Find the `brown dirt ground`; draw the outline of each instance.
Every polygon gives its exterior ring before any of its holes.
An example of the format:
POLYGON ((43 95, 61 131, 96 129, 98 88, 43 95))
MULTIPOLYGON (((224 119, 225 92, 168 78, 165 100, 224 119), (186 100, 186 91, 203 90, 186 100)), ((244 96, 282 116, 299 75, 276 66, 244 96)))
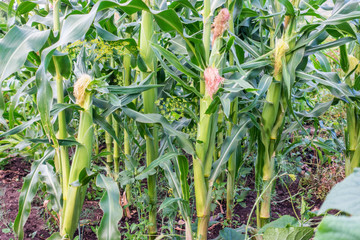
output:
MULTIPOLYGON (((8 232, 11 222, 14 222, 18 209, 18 200, 24 177, 30 172, 30 163, 19 157, 13 157, 9 162, 0 172, 0 217, 3 221, 0 221, 0 240, 6 240, 15 239, 12 231, 8 232)), ((46 221, 52 217, 46 211, 40 198, 35 197, 32 206, 31 212, 27 222, 24 227, 25 231, 25 239, 47 239, 50 235, 51 231, 57 231, 56 224, 52 224, 50 228, 46 221)), ((99 224, 102 216, 102 212, 98 205, 98 201, 85 201, 83 209, 82 220, 82 233, 85 239, 89 240, 96 239, 96 235, 90 227, 95 226, 99 224)), ((280 184, 276 185, 276 194, 273 200, 272 209, 274 219, 284 215, 290 215, 296 217, 289 199, 289 194, 286 188, 280 184)), ((246 207, 242 207, 237 204, 234 209, 234 219, 240 224, 246 224, 252 207, 256 198, 256 192, 250 191, 245 200, 246 207)), ((219 222, 209 228, 209 239, 217 237, 219 232, 223 227, 222 223, 224 219, 216 216, 222 216, 219 205, 215 210, 213 216, 219 222)), ((139 222, 136 218, 137 214, 133 214, 132 219, 122 219, 120 223, 120 228, 125 226, 125 220, 128 224, 139 222)), ((298 192, 298 180, 288 186, 292 196, 298 192)), ((251 176, 247 181, 247 186, 254 190, 254 183, 251 176)), ((314 200, 314 206, 319 207, 321 203, 314 200)), ((226 211, 225 203, 221 203, 223 211, 226 211)), ((295 210, 299 207, 295 205, 295 210)), ((180 224, 178 228, 183 228, 180 224)), ((132 212, 136 211, 132 208, 132 212)), ((251 218, 255 218, 255 214, 251 218)))

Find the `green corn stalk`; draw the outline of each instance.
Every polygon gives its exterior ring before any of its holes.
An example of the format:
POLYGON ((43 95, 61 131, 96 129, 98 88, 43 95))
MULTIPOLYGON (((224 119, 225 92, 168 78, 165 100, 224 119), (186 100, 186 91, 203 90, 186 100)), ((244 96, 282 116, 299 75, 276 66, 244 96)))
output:
MULTIPOLYGON (((141 79, 144 80, 151 73, 156 71, 156 67, 155 64, 156 58, 152 50, 150 45, 153 35, 154 31, 154 27, 153 18, 152 14, 146 11, 142 11, 142 16, 140 36, 140 55, 144 60, 148 69, 148 72, 141 72, 141 79)), ((157 232, 157 227, 156 214, 157 210, 156 206, 157 202, 156 185, 156 174, 148 177, 147 181, 148 185, 149 205, 150 203, 149 221, 150 225, 148 231, 150 239, 155 239, 157 232)), ((151 131, 152 137, 146 135, 146 162, 148 167, 158 156, 158 131, 156 125, 148 125, 151 127, 151 131)), ((155 89, 154 89, 143 92, 143 100, 144 112, 145 114, 152 113, 156 113, 157 111, 155 103, 157 98, 157 93, 155 89)), ((156 79, 154 74, 151 80, 150 84, 156 84, 156 79)), ((144 2, 149 6, 154 4, 148 0, 144 2)))
MULTIPOLYGON (((114 138, 113 143, 113 152, 114 170, 114 179, 116 180, 118 176, 119 172, 119 168, 120 154, 120 147, 116 140, 114 138)), ((115 118, 113 116, 112 118, 112 122, 114 131, 116 136, 119 137, 119 125, 115 118)))
MULTIPOLYGON (((360 125, 359 121, 360 117, 358 107, 353 103, 346 103, 347 134, 346 135, 347 140, 346 149, 347 150, 345 166, 345 171, 347 176, 351 174, 355 168, 360 166, 360 141, 359 137, 360 135, 360 125)), ((357 66, 359 62, 360 49, 359 45, 356 45, 354 50, 355 52, 355 56, 350 56, 352 55, 347 56, 346 48, 341 50, 345 50, 346 55, 344 57, 348 58, 347 60, 349 64, 349 68, 347 74, 353 71, 353 73, 347 77, 345 81, 349 87, 354 88, 354 84, 355 80, 358 76, 359 72, 357 66)))
POLYGON ((210 48, 211 26, 211 1, 209 0, 204 0, 203 19, 203 23, 204 27, 203 32, 203 43, 205 51, 205 56, 206 62, 208 65, 209 61, 210 52, 210 48))
MULTIPOLYGON (((123 70, 124 82, 125 86, 129 86, 131 83, 131 56, 129 50, 125 49, 125 54, 123 59, 123 63, 124 65, 123 70)), ((128 132, 130 128, 130 118, 127 117, 125 121, 127 121, 128 127, 128 129, 124 129, 124 151, 125 157, 130 156, 131 156, 130 137, 128 132)), ((131 204, 131 185, 127 183, 126 188, 126 197, 129 204, 131 204)), ((127 169, 126 163, 125 165, 125 169, 127 169)))
MULTIPOLYGON (((70 171, 69 161, 68 150, 66 146, 60 146, 55 157, 55 166, 57 165, 61 176, 60 180, 61 182, 63 195, 63 199, 65 202, 67 194, 69 182, 68 183, 69 175, 69 169, 70 171)), ((64 94, 63 79, 61 75, 61 68, 60 64, 54 56, 53 58, 56 74, 55 79, 56 83, 57 99, 57 103, 61 104, 64 103, 64 94)), ((66 128, 66 124, 65 111, 61 111, 58 115, 58 124, 59 129, 57 138, 61 139, 66 139, 68 136, 66 128)), ((60 32, 60 10, 61 0, 55 0, 54 3, 53 17, 54 27, 54 31, 60 32)))
MULTIPOLYGON (((230 157, 228 161, 228 167, 227 184, 226 207, 226 218, 231 224, 233 208, 234 198, 235 185, 236 171, 236 151, 234 151, 230 157)), ((238 119, 237 117, 238 107, 238 100, 236 97, 231 105, 231 122, 228 122, 228 131, 227 133, 229 137, 231 134, 232 126, 237 123, 238 119)), ((229 30, 234 33, 234 23, 233 14, 235 3, 231 0, 227 1, 227 6, 230 14, 229 25, 229 30)), ((234 63, 234 57, 230 51, 229 56, 229 64, 231 67, 234 63)))
MULTIPOLYGON (((196 155, 193 162, 195 192, 197 217, 198 217, 197 239, 207 239, 208 226, 210 214, 210 202, 208 198, 209 194, 211 194, 212 189, 209 189, 209 183, 208 179, 210 175, 215 151, 215 143, 218 119, 218 110, 208 115, 206 112, 212 102, 212 96, 205 89, 205 77, 210 77, 204 73, 202 77, 200 88, 200 93, 204 95, 200 100, 200 116, 197 131, 197 139, 195 147, 196 155)), ((211 29, 210 19, 211 15, 210 8, 210 1, 206 0, 204 3, 204 13, 203 17, 204 25, 204 33, 203 37, 205 52, 208 53, 210 49, 210 37, 211 29)), ((206 61, 209 67, 205 72, 209 69, 216 69, 215 66, 219 65, 221 59, 219 54, 222 38, 217 37, 213 44, 213 48, 206 61)), ((211 71, 211 75, 217 73, 211 71)))
MULTIPOLYGON (((109 160, 107 157, 107 161, 110 162, 113 160, 114 174, 114 179, 116 180, 118 176, 119 172, 119 168, 120 152, 120 147, 118 143, 114 138, 112 141, 113 153, 112 160, 111 158, 110 160, 111 156, 110 154, 109 160)), ((119 125, 114 116, 113 117, 112 115, 108 117, 109 121, 109 123, 112 123, 112 126, 114 130, 116 137, 119 138, 119 125)), ((115 62, 113 57, 111 57, 110 62, 111 67, 114 68, 115 68, 115 62)), ((106 139, 107 141, 111 139, 111 138, 108 133, 108 135, 106 135, 106 139)), ((111 143, 106 143, 107 147, 110 146, 109 148, 111 149, 111 143)))
MULTIPOLYGON (((286 95, 283 88, 282 70, 286 65, 288 58, 285 53, 295 45, 295 33, 293 30, 295 27, 296 21, 295 17, 287 16, 285 18, 285 32, 281 39, 278 39, 275 46, 275 58, 273 80, 268 90, 261 117, 261 135, 259 138, 258 157, 256 165, 257 165, 257 170, 262 179, 262 188, 264 192, 262 196, 261 206, 257 217, 258 227, 261 227, 267 223, 270 217, 271 199, 271 194, 273 186, 273 182, 272 180, 274 173, 275 150, 278 143, 278 136, 282 129, 287 105, 286 95)), ((298 1, 297 0, 293 1, 293 6, 298 6, 298 1)), ((256 182, 260 182, 258 178, 256 182)), ((277 1, 275 4, 279 4, 277 1)))
MULTIPOLYGON (((94 130, 92 112, 91 93, 84 89, 84 91, 80 93, 79 98, 76 95, 78 104, 83 108, 80 115, 79 127, 77 141, 81 144, 77 146, 73 159, 73 162, 70 171, 69 181, 70 185, 68 191, 67 198, 64 203, 62 224, 61 225, 61 236, 72 239, 74 233, 77 227, 86 191, 87 186, 79 186, 74 184, 79 178, 80 171, 90 167, 92 150, 93 146, 94 130), (80 97, 83 99, 79 101, 80 97)), ((81 77, 78 81, 88 81, 88 85, 91 80, 90 76, 86 75, 81 77)), ((76 85, 73 91, 75 92, 76 85)))
MULTIPOLYGON (((208 226, 210 210, 206 206, 206 200, 208 184, 205 178, 206 155, 211 133, 211 120, 212 116, 205 114, 206 111, 211 102, 211 98, 209 96, 206 100, 204 96, 204 98, 200 99, 200 120, 198 124, 196 149, 196 153, 197 157, 193 160, 194 176, 195 195, 196 201, 196 207, 198 222, 197 235, 198 239, 207 239, 208 226)), ((211 25, 210 18, 210 0, 204 0, 204 5, 203 22, 204 26, 203 41, 205 52, 206 62, 208 63, 210 48, 211 25)), ((200 93, 204 95, 205 93, 205 83, 202 78, 200 85, 200 93)), ((213 155, 210 152, 209 155, 213 155)))
MULTIPOLYGON (((113 147, 112 142, 113 144, 113 140, 111 136, 108 132, 105 132, 105 137, 106 149, 108 153, 108 155, 106 157, 107 162, 110 168, 111 168, 111 164, 113 161, 113 157, 111 153, 112 153, 113 147)), ((112 125, 112 116, 110 115, 106 117, 106 121, 107 121, 109 125, 112 125)))

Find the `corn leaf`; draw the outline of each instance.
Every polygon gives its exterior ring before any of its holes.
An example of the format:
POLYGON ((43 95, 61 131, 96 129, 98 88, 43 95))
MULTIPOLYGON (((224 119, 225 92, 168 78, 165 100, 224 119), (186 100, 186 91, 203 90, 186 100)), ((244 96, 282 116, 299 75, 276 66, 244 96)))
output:
POLYGON ((180 154, 172 152, 171 152, 162 155, 156 159, 151 162, 140 174, 135 177, 136 180, 142 180, 148 177, 149 176, 154 175, 156 171, 155 172, 155 168, 164 162, 168 161, 173 158, 177 157, 180 154))
POLYGON ((360 216, 360 206, 359 202, 360 196, 360 169, 355 169, 353 173, 346 178, 341 182, 335 185, 331 190, 327 196, 318 213, 318 214, 322 214, 331 209, 336 209, 347 213, 356 216, 360 216))
POLYGON ((312 238, 314 231, 314 229, 310 227, 299 227, 279 228, 275 228, 271 227, 266 230, 263 236, 263 240, 308 240, 312 238))
POLYGON ((22 67, 26 60, 28 53, 32 51, 38 52, 45 43, 49 35, 50 31, 48 30, 44 31, 40 31, 34 28, 26 26, 21 27, 15 26, 0 40, 0 50, 1 54, 0 63, 0 82, 5 79, 18 70, 22 67))
POLYGON ((39 170, 41 181, 45 183, 47 192, 49 194, 52 208, 54 211, 58 213, 62 208, 61 199, 61 187, 53 167, 48 163, 44 163, 46 164, 42 164, 39 166, 39 170))
POLYGON ((227 137, 222 145, 221 150, 221 154, 219 159, 213 163, 212 170, 209 180, 211 185, 212 184, 213 184, 219 175, 223 165, 226 163, 231 155, 237 147, 237 144, 246 133, 251 124, 251 120, 247 120, 240 125, 242 126, 234 125, 234 126, 229 137, 227 137))
POLYGON ((96 185, 101 188, 105 190, 104 194, 99 203, 100 206, 103 212, 103 216, 98 229, 97 235, 99 239, 110 240, 116 240, 121 238, 121 236, 118 227, 118 223, 121 219, 123 215, 123 211, 120 205, 120 192, 117 183, 111 177, 107 177, 102 174, 98 174, 96 180, 96 185))
POLYGON ((44 154, 44 156, 39 160, 34 162, 31 168, 31 172, 25 177, 24 182, 19 199, 19 209, 18 213, 14 222, 14 230, 20 240, 22 240, 24 236, 23 228, 27 220, 31 210, 31 203, 37 192, 40 181, 40 177, 39 172, 43 163, 50 158, 54 156, 55 151, 50 147, 44 154))
POLYGON ((317 240, 327 240, 331 239, 342 240, 355 240, 360 239, 360 228, 358 227, 360 223, 360 217, 358 216, 346 217, 348 216, 325 216, 319 225, 314 239, 317 240))
POLYGON ((195 154, 194 148, 192 142, 188 139, 188 135, 184 133, 173 128, 169 123, 162 115, 158 114, 143 114, 135 111, 125 107, 122 109, 127 116, 134 119, 139 122, 144 123, 161 124, 164 129, 165 133, 166 133, 170 136, 172 136, 176 137, 180 145, 187 153, 191 154, 195 154))

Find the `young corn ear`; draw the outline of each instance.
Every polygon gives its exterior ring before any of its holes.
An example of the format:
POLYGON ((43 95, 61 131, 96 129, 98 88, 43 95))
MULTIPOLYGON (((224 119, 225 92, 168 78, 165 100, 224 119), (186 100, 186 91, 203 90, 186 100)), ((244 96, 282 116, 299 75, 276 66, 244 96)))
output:
POLYGON ((92 80, 90 76, 85 74, 78 79, 74 86, 74 95, 76 99, 76 103, 80 105, 83 109, 80 114, 80 119, 77 140, 80 145, 77 145, 70 171, 69 181, 70 185, 68 192, 67 199, 64 204, 61 235, 72 239, 74 233, 77 227, 87 187, 85 186, 79 186, 74 184, 79 178, 80 171, 90 167, 93 144, 94 133, 92 111, 91 96, 91 92, 87 90, 92 80))
MULTIPOLYGON (((359 118, 359 112, 357 108, 354 104, 346 104, 347 132, 346 136, 347 140, 347 145, 346 143, 347 150, 346 163, 345 165, 346 175, 350 175, 353 172, 354 168, 359 167, 360 163, 359 156, 360 158, 360 151, 359 132, 360 128, 358 120, 359 118)), ((345 80, 348 85, 353 88, 355 83, 355 78, 359 75, 360 71, 359 59, 352 55, 348 55, 349 68, 346 74, 354 73, 349 75, 345 80)), ((359 46, 356 46, 356 50, 358 50, 359 46)))
MULTIPOLYGON (((258 225, 260 227, 267 223, 270 216, 270 210, 272 186, 271 178, 273 178, 274 166, 274 158, 278 133, 283 123, 284 118, 287 105, 284 93, 283 94, 282 72, 284 67, 283 64, 286 63, 286 54, 290 47, 288 40, 293 41, 292 38, 293 34, 292 30, 294 26, 295 20, 294 18, 286 18, 284 23, 286 27, 286 30, 282 38, 278 39, 275 44, 274 55, 274 64, 273 81, 268 90, 261 118, 261 125, 262 125, 259 148, 257 161, 256 166, 257 164, 258 178, 261 176, 262 182, 262 188, 264 192, 262 195, 262 200, 258 218, 258 225)), ((259 178, 257 182, 259 185, 259 178)))

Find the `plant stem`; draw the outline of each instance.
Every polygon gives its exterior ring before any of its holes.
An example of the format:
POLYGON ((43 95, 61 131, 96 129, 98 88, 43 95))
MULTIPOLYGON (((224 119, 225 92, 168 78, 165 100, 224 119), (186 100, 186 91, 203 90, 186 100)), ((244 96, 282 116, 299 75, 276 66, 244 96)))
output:
MULTIPOLYGON (((230 157, 228 163, 227 187, 227 193, 226 200, 227 202, 226 207, 226 217, 229 222, 231 227, 233 206, 234 202, 235 179, 236 177, 236 149, 230 157)), ((237 115, 238 111, 238 98, 235 98, 233 103, 231 105, 231 116, 232 120, 229 124, 228 131, 228 136, 230 136, 233 125, 238 123, 238 119, 237 115)), ((233 17, 234 5, 231 7, 233 0, 227 1, 227 6, 230 14, 229 25, 229 31, 234 33, 234 21, 233 17)), ((229 52, 229 64, 231 67, 234 63, 234 57, 232 53, 233 52, 229 52)))
MULTIPOLYGON (((150 43, 152 39, 154 31, 153 18, 152 14, 146 11, 142 11, 142 17, 140 37, 140 55, 144 60, 147 66, 148 70, 147 72, 141 72, 141 79, 144 80, 148 76, 150 72, 156 72, 155 63, 156 59, 154 54, 151 48, 150 43)), ((157 225, 156 216, 157 210, 156 203, 157 205, 156 182, 156 173, 155 175, 149 176, 147 180, 148 186, 149 205, 150 209, 149 214, 149 239, 155 239, 157 234, 157 225)), ((156 125, 148 125, 152 128, 151 131, 152 137, 146 136, 146 161, 147 167, 158 157, 158 131, 156 125)), ((155 102, 157 98, 157 90, 151 89, 143 93, 144 114, 152 113, 156 113, 156 107, 155 102)), ((156 84, 156 79, 154 74, 151 80, 150 84, 156 84)), ((149 5, 150 5, 150 1, 144 1, 149 5)))
MULTIPOLYGON (((116 181, 119 173, 119 166, 120 154, 119 150, 120 147, 117 141, 114 138, 113 143, 113 147, 114 151, 113 155, 114 163, 114 174, 115 174, 114 178, 116 181)), ((115 130, 115 134, 119 139, 119 125, 115 118, 113 117, 112 121, 114 132, 115 130)))
MULTIPOLYGON (((86 104, 83 110, 80 115, 80 119, 78 135, 77 141, 81 144, 77 146, 75 153, 70 173, 69 180, 70 184, 78 180, 80 172, 85 169, 90 167, 92 150, 93 146, 93 134, 94 136, 91 100, 91 95, 87 93, 86 100, 86 104)), ((70 185, 68 192, 67 201, 64 202, 64 215, 63 222, 61 230, 61 235, 66 236, 71 239, 78 225, 80 214, 85 196, 87 186, 78 186, 70 185)))
POLYGON ((209 62, 210 51, 211 25, 211 15, 210 17, 211 11, 211 1, 209 0, 204 0, 203 19, 204 30, 203 31, 203 43, 205 51, 205 55, 206 63, 207 65, 209 62))
MULTIPOLYGON (((127 86, 131 85, 131 57, 130 53, 128 49, 125 49, 125 54, 123 60, 124 67, 123 68, 124 83, 126 87, 127 86)), ((127 124, 127 128, 124 129, 124 148, 125 158, 127 158, 127 156, 131 156, 130 137, 128 131, 131 131, 131 119, 127 117, 126 116, 125 120, 127 124)), ((131 204, 131 185, 127 184, 125 189, 127 201, 128 201, 128 204, 131 204)), ((127 169, 127 165, 125 162, 125 169, 127 169)), ((131 37, 129 33, 128 37, 131 37)), ((130 18, 133 19, 133 17, 130 18)))
MULTIPOLYGON (((61 176, 60 180, 62 185, 63 200, 66 201, 67 194, 69 183, 69 175, 70 167, 69 161, 68 150, 66 146, 60 146, 58 157, 61 176)), ((53 58, 56 74, 55 79, 56 83, 57 99, 57 103, 61 104, 64 103, 64 94, 63 79, 61 75, 61 68, 60 64, 54 56, 53 58)), ((61 111, 58 115, 58 127, 59 129, 57 138, 61 139, 66 139, 68 136, 66 128, 66 120, 65 111, 61 111)), ((53 22, 54 26, 53 27, 54 31, 60 31, 60 10, 61 0, 54 1, 53 18, 53 22)))
MULTIPOLYGON (((69 182, 68 183, 69 177, 70 166, 69 161, 68 150, 66 146, 60 146, 60 162, 61 172, 62 178, 61 178, 63 194, 63 200, 65 201, 66 199, 69 182)), ((57 103, 64 103, 64 99, 63 86, 62 76, 60 74, 60 67, 58 62, 54 59, 54 61, 56 72, 56 81, 57 99, 57 103)), ((67 139, 66 120, 65 111, 61 111, 58 115, 58 123, 59 127, 58 136, 59 139, 67 139)))
MULTIPOLYGON (((111 167, 110 163, 114 162, 113 161, 112 154, 112 139, 111 135, 107 132, 105 132, 105 136, 106 148, 108 153, 106 157, 107 159, 107 164, 108 162, 110 169, 111 167)), ((112 116, 110 115, 106 117, 106 121, 107 121, 109 125, 112 125, 112 116)))

